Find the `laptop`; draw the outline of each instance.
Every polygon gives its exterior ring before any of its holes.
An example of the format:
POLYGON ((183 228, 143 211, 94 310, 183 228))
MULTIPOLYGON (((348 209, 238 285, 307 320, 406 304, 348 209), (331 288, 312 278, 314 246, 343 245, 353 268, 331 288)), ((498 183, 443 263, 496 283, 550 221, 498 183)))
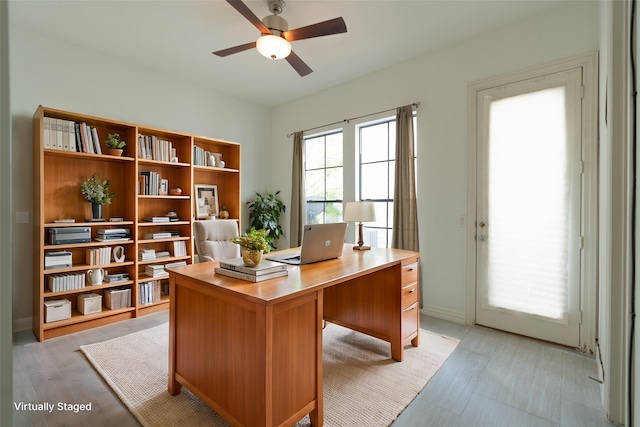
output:
POLYGON ((308 224, 304 226, 302 243, 300 252, 276 253, 266 256, 268 260, 297 265, 307 264, 337 258, 342 254, 347 224, 345 221, 340 223, 318 224, 308 224))

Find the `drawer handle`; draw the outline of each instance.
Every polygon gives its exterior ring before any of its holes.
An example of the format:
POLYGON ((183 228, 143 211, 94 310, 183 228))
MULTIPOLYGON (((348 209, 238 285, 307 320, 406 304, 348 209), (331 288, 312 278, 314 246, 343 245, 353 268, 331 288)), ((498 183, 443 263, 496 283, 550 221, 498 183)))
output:
POLYGON ((407 293, 414 293, 416 290, 417 289, 413 288, 407 293))
POLYGON ((412 268, 409 268, 406 270, 410 272, 413 271, 413 268, 411 267, 412 268))
POLYGON ((404 312, 412 311, 413 310, 416 308, 417 304, 413 304, 413 305, 405 309, 404 308, 404 312))

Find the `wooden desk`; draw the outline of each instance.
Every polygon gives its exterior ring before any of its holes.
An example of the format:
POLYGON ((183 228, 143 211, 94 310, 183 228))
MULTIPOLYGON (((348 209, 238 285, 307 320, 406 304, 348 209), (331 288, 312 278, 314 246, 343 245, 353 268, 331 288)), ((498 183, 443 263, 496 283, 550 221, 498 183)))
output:
POLYGON ((403 361, 403 345, 409 341, 415 346, 419 346, 418 271, 419 253, 392 249, 352 250, 350 245, 345 245, 342 258, 303 266, 290 266, 288 276, 257 283, 253 283, 213 274, 217 262, 191 265, 170 269, 170 293, 169 392, 174 395, 180 392, 181 385, 185 386, 234 426, 291 426, 309 413, 313 426, 323 426, 322 345, 322 319, 377 337, 390 343, 392 359, 403 361))

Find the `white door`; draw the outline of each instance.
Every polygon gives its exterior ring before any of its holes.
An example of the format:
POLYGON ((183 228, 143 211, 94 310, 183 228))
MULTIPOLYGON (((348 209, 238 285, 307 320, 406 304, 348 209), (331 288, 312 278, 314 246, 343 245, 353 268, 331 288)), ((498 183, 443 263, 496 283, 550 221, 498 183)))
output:
POLYGON ((581 100, 582 78, 581 67, 480 91, 477 95, 478 129, 476 238, 477 272, 476 323, 495 328, 566 345, 578 347, 580 338, 580 315, 581 187, 581 100))

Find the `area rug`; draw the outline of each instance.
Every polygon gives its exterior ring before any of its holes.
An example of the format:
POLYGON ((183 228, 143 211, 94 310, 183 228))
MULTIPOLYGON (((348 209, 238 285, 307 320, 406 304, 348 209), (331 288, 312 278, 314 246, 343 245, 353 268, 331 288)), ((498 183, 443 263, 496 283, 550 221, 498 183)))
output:
MULTIPOLYGON (((405 347, 405 360, 401 363, 390 360, 390 348, 388 343, 329 323, 323 332, 323 363, 325 426, 333 427, 358 426, 389 426, 416 396, 438 370, 457 346, 458 340, 420 329, 420 347, 405 347)), ((183 386, 181 394, 172 397, 167 391, 168 379, 168 323, 100 343, 81 346, 83 352, 96 369, 142 425, 147 427, 182 426, 207 426, 221 427, 230 425, 183 386)), ((295 426, 300 427, 311 426, 307 415, 295 426)))

